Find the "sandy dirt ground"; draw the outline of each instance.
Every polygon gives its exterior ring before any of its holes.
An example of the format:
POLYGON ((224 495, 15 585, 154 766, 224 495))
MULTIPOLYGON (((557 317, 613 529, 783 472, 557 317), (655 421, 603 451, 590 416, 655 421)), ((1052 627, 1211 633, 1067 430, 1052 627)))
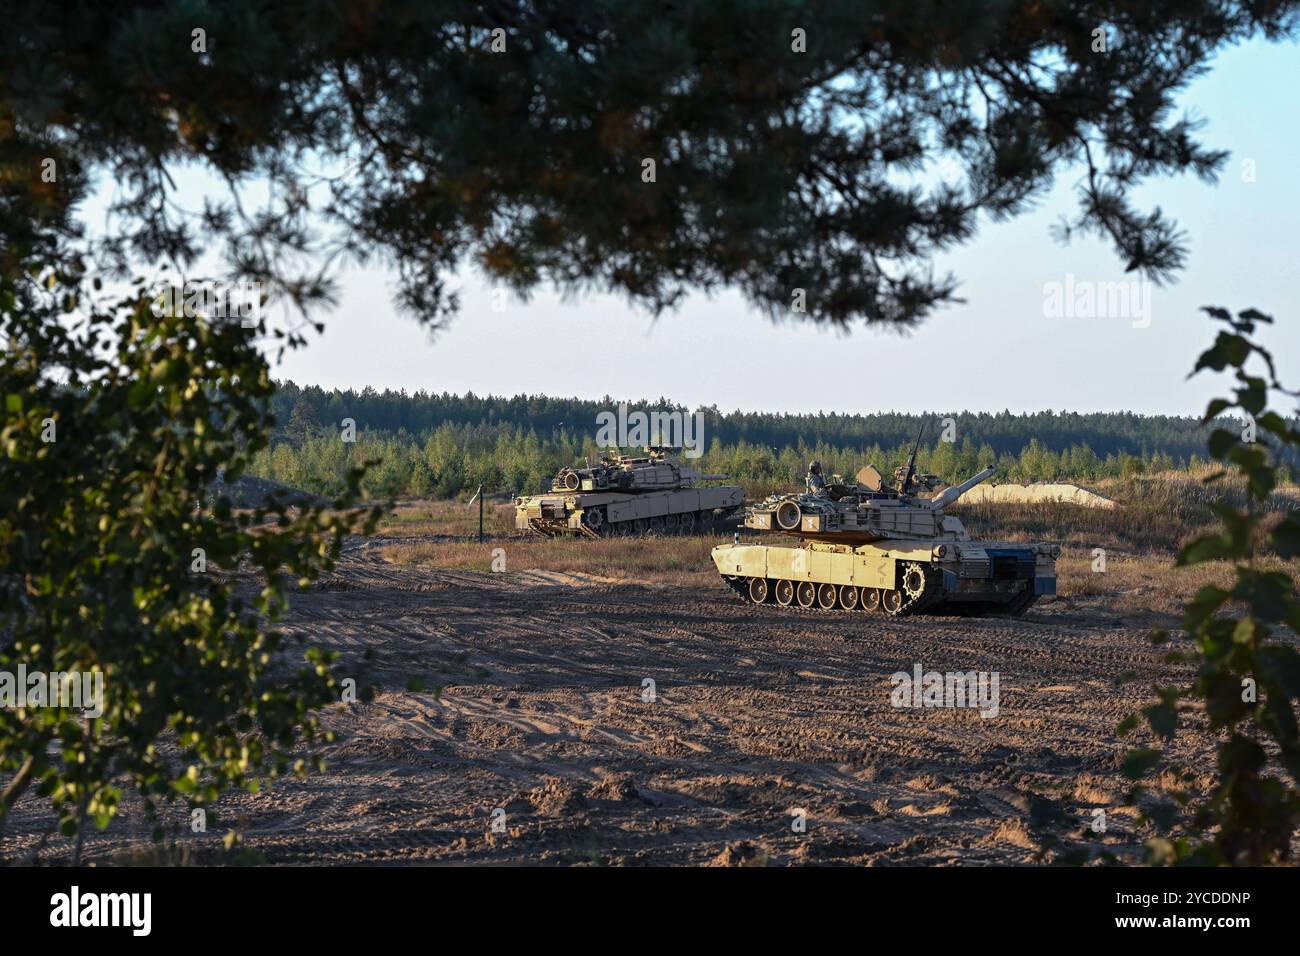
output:
MULTIPOLYGON (((1102 601, 1045 600, 1020 619, 970 619, 942 615, 900 619, 748 606, 721 583, 688 589, 627 585, 553 572, 486 573, 397 567, 384 561, 375 541, 352 547, 334 577, 295 599, 287 629, 341 653, 337 674, 380 689, 372 702, 332 706, 324 718, 339 740, 328 749, 329 773, 223 797, 217 810, 237 822, 246 845, 274 864, 770 864, 976 865, 1041 862, 1083 845, 1131 859, 1141 844, 1119 763, 1132 741, 1114 735, 1119 720, 1149 699, 1151 685, 1177 676, 1145 638, 1151 622, 1117 617, 1102 601), (996 718, 967 709, 893 707, 891 673, 923 670, 997 672, 1001 700, 996 718), (1105 813, 1105 833, 1090 830, 1098 810, 1105 813)), ((108 862, 148 843, 128 798, 122 820, 87 840, 87 860, 108 862)), ((36 848, 36 808, 29 799, 14 814, 7 851, 21 855, 36 848)), ((1208 735, 1189 733, 1178 756, 1207 768, 1212 757, 1208 735)), ((221 834, 185 835, 199 863, 221 834)), ((67 851, 58 837, 35 858, 58 863, 67 851)))

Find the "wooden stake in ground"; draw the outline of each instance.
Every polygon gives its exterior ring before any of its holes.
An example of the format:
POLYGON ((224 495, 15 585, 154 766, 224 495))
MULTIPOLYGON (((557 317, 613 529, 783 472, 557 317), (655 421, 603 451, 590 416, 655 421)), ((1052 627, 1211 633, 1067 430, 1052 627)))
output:
POLYGON ((477 487, 476 492, 468 504, 472 506, 477 498, 479 505, 479 524, 478 539, 480 543, 484 540, 484 520, 483 497, 482 498, 483 487, 481 483, 477 487))

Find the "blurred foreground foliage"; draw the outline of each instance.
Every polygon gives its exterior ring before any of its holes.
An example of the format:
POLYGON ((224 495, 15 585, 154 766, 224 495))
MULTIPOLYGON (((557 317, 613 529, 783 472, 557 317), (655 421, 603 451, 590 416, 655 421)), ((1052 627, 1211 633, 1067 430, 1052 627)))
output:
POLYGON ((104 170, 116 185, 105 261, 123 270, 164 257, 189 264, 210 248, 223 250, 233 272, 261 280, 299 304, 334 300, 337 264, 375 259, 396 269, 398 304, 431 327, 444 322, 460 304, 448 280, 467 263, 521 296, 547 284, 569 293, 604 289, 658 313, 692 293, 736 289, 760 312, 797 321, 907 327, 956 299, 957 279, 935 269, 936 258, 973 238, 982 221, 1009 219, 1035 207, 1063 170, 1077 177, 1075 210, 1059 226, 1059 238, 1094 235, 1111 245, 1124 269, 1155 281, 1170 279, 1186 262, 1186 236, 1162 210, 1135 203, 1142 183, 1184 173, 1213 181, 1228 155, 1201 142, 1198 121, 1178 109, 1178 98, 1222 49, 1255 36, 1288 37, 1296 32, 1296 0, 867 0, 732 0, 684 5, 638 0, 484 3, 461 0, 146 2, 77 5, 75 15, 53 16, 41 0, 8 0, 0 47, 0 246, 41 247, 80 237, 75 208, 104 170), (173 174, 191 163, 231 189, 226 196, 181 197, 173 174))
MULTIPOLYGON (((1300 447, 1300 430, 1268 404, 1271 392, 1296 397, 1278 379, 1273 356, 1253 339, 1257 326, 1273 319, 1252 308, 1236 314, 1215 306, 1205 311, 1228 326, 1199 358, 1193 374, 1205 369, 1231 372, 1236 382, 1232 397, 1212 399, 1204 415, 1207 421, 1230 409, 1239 409, 1253 425, 1240 432, 1217 428, 1209 438, 1209 454, 1246 481, 1250 494, 1242 508, 1223 501, 1214 506, 1222 525, 1217 533, 1203 535, 1182 548, 1177 563, 1185 566, 1210 561, 1232 561, 1236 570, 1232 587, 1206 586, 1186 607, 1184 624, 1192 649, 1170 651, 1168 660, 1196 664, 1196 677, 1189 687, 1156 687, 1156 701, 1124 721, 1119 730, 1125 734, 1144 722, 1162 746, 1141 747, 1129 752, 1123 769, 1138 782, 1156 773, 1171 774, 1177 783, 1166 796, 1146 801, 1144 816, 1158 831, 1146 846, 1151 863, 1209 865, 1263 865, 1288 862, 1300 818, 1300 733, 1295 702, 1300 698, 1300 656, 1293 639, 1300 631, 1300 602, 1289 570, 1258 562, 1261 541, 1288 563, 1300 554, 1300 515, 1293 511, 1264 525, 1266 499, 1277 483, 1275 462, 1257 434, 1268 433, 1279 446, 1300 447), (1197 774, 1168 755, 1191 706, 1199 706, 1219 739, 1217 775, 1207 799, 1200 799, 1186 787, 1197 774), (1281 628, 1290 629, 1290 640, 1277 640, 1281 628)), ((1159 645, 1171 641, 1169 633, 1156 630, 1151 639, 1159 645)), ((1149 795, 1140 783, 1132 793, 1135 801, 1149 795)))
POLYGON ((251 511, 234 511, 228 498, 210 491, 218 474, 233 481, 262 447, 271 424, 266 401, 273 387, 253 330, 231 322, 155 312, 143 289, 110 299, 75 264, 0 277, 0 396, 4 403, 0 464, 0 674, 50 674, 50 695, 31 698, 18 686, 16 700, 0 709, 0 835, 16 801, 30 790, 49 802, 52 828, 77 837, 74 860, 79 859, 85 825, 109 826, 130 783, 143 800, 147 817, 157 820, 159 804, 178 799, 195 809, 212 803, 226 787, 256 788, 262 778, 311 768, 312 746, 324 740, 314 709, 339 697, 326 654, 307 647, 295 665, 276 625, 292 588, 315 580, 338 556, 343 536, 369 518, 348 508, 362 469, 348 473, 342 495, 328 506, 292 509, 274 501, 251 511), (102 699, 54 698, 52 683, 62 674, 102 681, 102 699))

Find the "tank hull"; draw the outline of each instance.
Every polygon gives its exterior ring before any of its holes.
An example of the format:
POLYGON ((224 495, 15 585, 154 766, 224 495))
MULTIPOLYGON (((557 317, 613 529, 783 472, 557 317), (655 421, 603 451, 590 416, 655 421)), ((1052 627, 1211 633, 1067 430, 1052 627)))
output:
POLYGON ((737 486, 710 486, 633 494, 616 492, 556 492, 519 498, 516 504, 516 529, 547 537, 578 535, 589 537, 638 536, 649 534, 686 534, 711 530, 737 513, 744 500, 743 489, 737 486))
POLYGON ((723 545, 713 549, 712 557, 725 582, 745 600, 758 604, 846 611, 875 611, 896 616, 930 611, 1022 615, 1038 596, 1056 592, 1055 554, 1050 546, 994 541, 936 541, 932 539, 892 539, 874 544, 829 543, 814 541, 800 548, 755 544, 723 545))

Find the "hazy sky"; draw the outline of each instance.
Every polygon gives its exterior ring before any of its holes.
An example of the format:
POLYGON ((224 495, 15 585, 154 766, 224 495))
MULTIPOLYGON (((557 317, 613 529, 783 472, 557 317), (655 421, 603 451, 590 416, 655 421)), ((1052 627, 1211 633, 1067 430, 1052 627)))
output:
POLYGON ((1197 310, 1203 304, 1261 308, 1280 321, 1265 339, 1283 354, 1282 372, 1300 383, 1300 242, 1300 132, 1297 128, 1300 45, 1258 42, 1226 51, 1183 98, 1183 106, 1206 119, 1202 141, 1233 152, 1217 186, 1189 177, 1151 182, 1136 195, 1140 208, 1159 205, 1190 235, 1190 258, 1178 284, 1151 292, 1148 326, 1140 319, 1045 317, 1047 283, 1132 281, 1109 245, 1095 239, 1063 245, 1050 238, 1049 227, 1076 210, 1074 188, 1082 171, 1066 170, 1036 211, 1006 223, 984 223, 974 241, 936 263, 936 270, 955 272, 965 304, 942 309, 910 335, 859 327, 847 335, 791 322, 773 324, 733 293, 692 297, 676 312, 656 320, 613 296, 591 296, 564 303, 552 290, 540 290, 527 305, 511 300, 503 313, 493 312, 491 288, 471 270, 460 275, 462 309, 449 328, 432 338, 412 320, 398 315, 391 304, 392 278, 380 270, 345 272, 341 305, 326 318, 326 332, 277 366, 275 376, 324 386, 507 394, 532 393, 590 398, 667 398, 690 405, 764 411, 1131 410, 1147 413, 1200 414, 1207 398, 1226 387, 1212 376, 1184 379, 1217 326, 1197 310), (1245 181, 1245 161, 1253 160, 1254 182, 1245 181))

